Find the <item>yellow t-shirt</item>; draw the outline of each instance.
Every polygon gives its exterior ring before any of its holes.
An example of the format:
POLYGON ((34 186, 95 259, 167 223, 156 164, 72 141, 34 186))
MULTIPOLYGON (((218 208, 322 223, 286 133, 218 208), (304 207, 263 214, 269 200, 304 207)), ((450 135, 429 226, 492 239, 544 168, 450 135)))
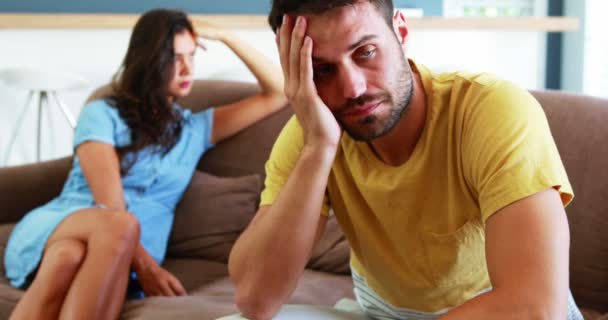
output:
MULTIPOLYGON (((435 75, 423 66, 412 64, 413 71, 420 74, 427 99, 427 117, 421 137, 408 161, 400 166, 389 166, 380 161, 365 142, 357 142, 344 133, 329 178, 322 215, 332 208, 352 248, 351 265, 367 282, 368 286, 393 306, 427 312, 433 312, 457 306, 490 287, 485 258, 484 223, 493 213, 513 202, 551 187, 559 190, 564 206, 572 199, 573 193, 541 107, 527 91, 487 74, 452 73, 435 75)), ((297 160, 303 143, 302 130, 294 116, 286 125, 277 140, 266 166, 267 175, 260 205, 269 205, 273 203, 297 160)))

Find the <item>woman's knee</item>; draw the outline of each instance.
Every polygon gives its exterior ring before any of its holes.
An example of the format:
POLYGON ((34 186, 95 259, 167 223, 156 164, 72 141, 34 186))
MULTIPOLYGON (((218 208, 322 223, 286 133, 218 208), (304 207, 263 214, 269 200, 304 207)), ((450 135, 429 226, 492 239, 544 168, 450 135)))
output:
POLYGON ((103 220, 103 226, 100 226, 98 232, 101 236, 112 244, 116 246, 128 248, 135 246, 139 243, 140 237, 140 225, 138 219, 132 214, 124 211, 120 211, 110 211, 104 214, 108 215, 103 220))
POLYGON ((54 243, 46 249, 44 254, 42 264, 47 265, 53 270, 57 270, 61 272, 66 272, 71 271, 76 272, 82 263, 86 255, 86 246, 83 242, 78 240, 67 239, 65 240, 61 240, 54 243))

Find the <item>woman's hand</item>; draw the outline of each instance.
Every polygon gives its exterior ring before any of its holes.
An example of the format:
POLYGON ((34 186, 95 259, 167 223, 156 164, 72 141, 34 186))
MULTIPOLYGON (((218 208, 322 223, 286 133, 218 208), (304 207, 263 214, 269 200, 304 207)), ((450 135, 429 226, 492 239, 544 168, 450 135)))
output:
POLYGON ((183 296, 187 294, 180 281, 171 273, 157 264, 155 263, 148 266, 148 267, 138 271, 137 274, 139 282, 146 296, 183 296))
POLYGON ((193 20, 192 22, 197 33, 200 38, 198 40, 198 44, 202 49, 207 50, 207 49, 202 39, 214 40, 223 41, 225 35, 229 32, 222 28, 213 25, 209 23, 198 20, 193 20))

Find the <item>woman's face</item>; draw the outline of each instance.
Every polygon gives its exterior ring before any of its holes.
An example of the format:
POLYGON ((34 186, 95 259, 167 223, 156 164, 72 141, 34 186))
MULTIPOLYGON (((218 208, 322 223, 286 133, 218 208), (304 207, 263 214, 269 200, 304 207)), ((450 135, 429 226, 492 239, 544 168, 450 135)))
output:
POLYGON ((174 54, 175 58, 173 72, 169 85, 168 93, 170 97, 180 98, 189 94, 191 90, 192 86, 194 67, 194 56, 197 47, 194 36, 187 30, 184 31, 175 35, 174 40, 174 54))

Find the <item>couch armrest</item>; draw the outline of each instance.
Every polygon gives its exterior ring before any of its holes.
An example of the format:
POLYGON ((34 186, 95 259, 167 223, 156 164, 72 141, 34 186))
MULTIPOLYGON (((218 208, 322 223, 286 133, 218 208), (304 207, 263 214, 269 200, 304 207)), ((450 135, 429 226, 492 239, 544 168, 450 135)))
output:
POLYGON ((12 223, 16 222, 25 214, 32 209, 47 202, 60 193, 71 167, 72 160, 71 156, 66 158, 31 164, 10 167, 0 168, 0 223, 12 223))

